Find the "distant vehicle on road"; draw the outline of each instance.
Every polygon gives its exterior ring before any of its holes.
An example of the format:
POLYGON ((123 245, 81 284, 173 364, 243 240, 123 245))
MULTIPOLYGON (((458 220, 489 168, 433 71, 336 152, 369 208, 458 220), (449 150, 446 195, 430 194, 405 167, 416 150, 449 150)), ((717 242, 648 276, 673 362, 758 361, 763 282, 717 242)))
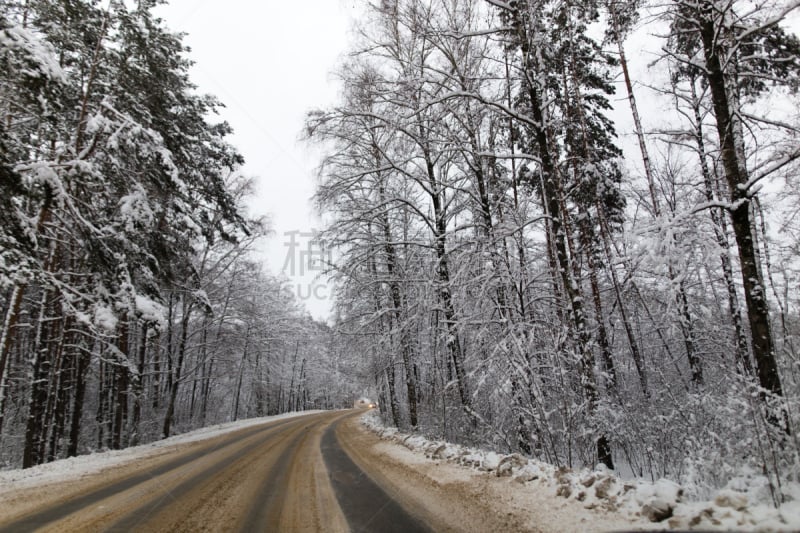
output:
POLYGON ((357 399, 354 403, 354 408, 370 409, 376 407, 378 404, 365 397, 362 397, 357 399))

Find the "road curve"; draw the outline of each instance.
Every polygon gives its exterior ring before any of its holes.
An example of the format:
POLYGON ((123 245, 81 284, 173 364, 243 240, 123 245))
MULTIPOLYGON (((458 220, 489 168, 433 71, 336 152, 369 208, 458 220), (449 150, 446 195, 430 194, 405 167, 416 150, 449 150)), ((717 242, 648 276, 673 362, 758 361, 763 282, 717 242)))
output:
POLYGON ((387 531, 420 532, 433 530, 410 507, 364 472, 340 443, 342 426, 354 427, 352 419, 362 412, 340 411, 314 414, 270 422, 176 449, 156 457, 48 489, 34 498, 18 495, 17 503, 0 507, 0 533, 35 531, 248 531, 387 531))

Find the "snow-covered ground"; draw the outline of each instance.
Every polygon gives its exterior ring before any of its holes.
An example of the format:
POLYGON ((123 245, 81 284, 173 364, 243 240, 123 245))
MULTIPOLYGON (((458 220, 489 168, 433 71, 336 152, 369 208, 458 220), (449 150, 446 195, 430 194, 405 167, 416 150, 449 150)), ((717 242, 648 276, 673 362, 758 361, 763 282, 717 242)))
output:
POLYGON ((119 450, 102 452, 56 461, 26 469, 0 471, 0 498, 5 494, 22 489, 66 481, 93 474, 175 448, 176 446, 212 438, 234 431, 269 422, 322 412, 324 411, 308 411, 288 413, 269 417, 247 419, 234 422, 211 426, 151 443, 119 450))
MULTIPOLYGON (((582 513, 590 509, 605 517, 611 513, 626 521, 631 529, 683 529, 754 531, 800 531, 800 484, 790 483, 782 488, 789 500, 777 509, 772 505, 767 480, 755 472, 743 472, 724 487, 710 501, 688 501, 684 488, 669 480, 663 479, 653 482, 642 480, 624 480, 606 469, 574 471, 523 457, 517 454, 505 455, 429 439, 419 435, 409 435, 384 426, 375 411, 362 418, 364 425, 383 439, 401 444, 419 456, 484 472, 488 475, 508 479, 509 490, 515 492, 528 492, 544 491, 574 505, 582 513)), ((396 453, 393 457, 413 463, 413 458, 404 453, 396 453)))

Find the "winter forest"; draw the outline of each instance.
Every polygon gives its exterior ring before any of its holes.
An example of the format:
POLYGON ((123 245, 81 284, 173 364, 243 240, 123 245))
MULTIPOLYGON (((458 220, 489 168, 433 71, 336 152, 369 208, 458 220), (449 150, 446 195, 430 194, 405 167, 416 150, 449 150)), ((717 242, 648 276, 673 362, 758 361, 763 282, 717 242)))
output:
POLYGON ((798 258, 798 204, 800 41, 781 24, 800 3, 697 0, 659 2, 571 0, 388 0, 371 4, 340 74, 344 89, 338 106, 308 114, 306 136, 326 148, 316 201, 329 222, 325 237, 339 251, 331 272, 337 281, 337 333, 351 336, 360 360, 369 365, 388 422, 445 438, 531 455, 556 465, 617 465, 639 477, 680 479, 698 490, 723 484, 745 466, 770 478, 778 502, 782 478, 798 475, 798 258), (633 80, 624 49, 632 34, 662 40, 648 78, 633 80), (616 135, 614 116, 631 117, 634 127, 626 139, 616 135))
POLYGON ((775 504, 782 502, 781 483, 800 477, 800 176, 800 41, 795 33, 800 1, 668 0, 376 0, 366 2, 336 76, 341 89, 337 105, 308 112, 301 138, 321 155, 315 202, 325 227, 320 239, 333 252, 325 270, 336 292, 329 322, 313 320, 282 278, 266 269, 254 251, 271 234, 267 214, 249 215, 246 205, 255 183, 240 170, 245 159, 227 139, 232 129, 215 114, 222 102, 198 91, 190 79, 191 55, 178 34, 153 13, 160 0, 19 0, 0 5, 0 468, 27 467, 82 453, 131 446, 210 424, 295 410, 349 407, 362 391, 372 391, 387 424, 437 438, 521 454, 568 467, 604 465, 642 478, 671 478, 700 493, 723 485, 744 470, 767 477, 775 504), (625 51, 643 38, 660 42, 649 65, 630 65, 625 51))
POLYGON ((251 253, 255 243, 269 232, 266 219, 248 217, 243 206, 254 184, 238 171, 243 158, 226 140, 230 127, 215 120, 216 98, 197 93, 187 74, 191 64, 178 35, 151 14, 157 2, 25 1, 0 4, 0 227, 0 306, 3 318, 0 340, 0 466, 29 466, 94 450, 117 449, 209 424, 300 409, 339 407, 351 397, 348 362, 336 363, 341 350, 327 325, 312 320, 278 276, 269 275, 251 253))

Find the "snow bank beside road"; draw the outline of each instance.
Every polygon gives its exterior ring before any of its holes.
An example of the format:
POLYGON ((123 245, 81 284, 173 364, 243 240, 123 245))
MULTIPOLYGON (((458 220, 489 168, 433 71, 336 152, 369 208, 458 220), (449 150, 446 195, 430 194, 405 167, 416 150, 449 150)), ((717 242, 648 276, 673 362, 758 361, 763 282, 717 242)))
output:
POLYGON ((671 481, 663 479, 653 483, 641 480, 625 481, 606 469, 574 471, 523 457, 518 454, 505 455, 403 433, 393 428, 385 428, 376 412, 371 412, 362 418, 364 425, 382 438, 401 444, 408 449, 431 459, 464 466, 495 476, 509 478, 509 487, 521 491, 544 490, 578 506, 601 513, 616 513, 626 518, 634 529, 662 529, 666 527, 677 529, 770 531, 800 531, 800 485, 796 483, 782 487, 789 500, 776 510, 769 502, 769 491, 764 478, 752 472, 743 472, 715 495, 711 501, 693 502, 686 501, 683 488, 671 481))
POLYGON ((22 489, 72 480, 78 477, 93 474, 172 449, 179 445, 213 438, 230 432, 265 423, 310 414, 324 412, 322 411, 306 411, 289 413, 268 417, 256 418, 210 426, 151 443, 124 449, 90 454, 51 462, 27 469, 0 471, 0 497, 4 494, 22 489))

